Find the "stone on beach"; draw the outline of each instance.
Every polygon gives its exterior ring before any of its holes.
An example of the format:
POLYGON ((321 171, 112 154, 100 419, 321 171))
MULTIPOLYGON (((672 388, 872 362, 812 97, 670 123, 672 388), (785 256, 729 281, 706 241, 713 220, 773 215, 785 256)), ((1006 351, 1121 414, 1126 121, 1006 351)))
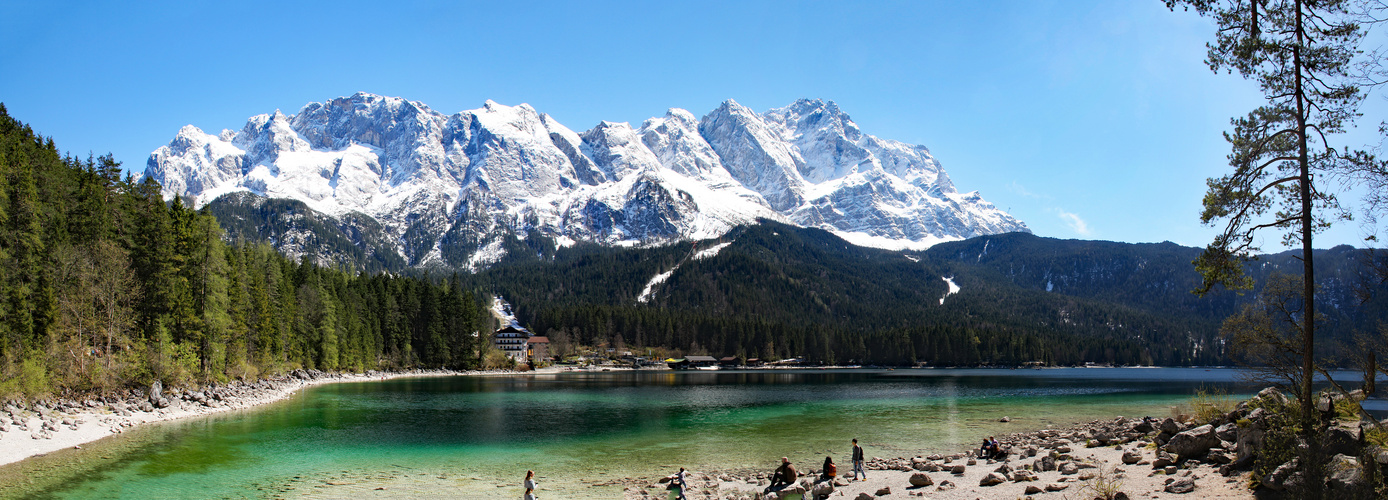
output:
POLYGON ((980 480, 980 486, 992 486, 1004 483, 1008 480, 1002 475, 995 472, 990 472, 980 480))
POLYGON ((921 487, 930 486, 934 484, 932 479, 926 473, 913 473, 909 479, 909 483, 914 487, 921 487))
POLYGON ((1206 424, 1177 434, 1165 445, 1165 449, 1183 459, 1193 458, 1205 455, 1211 449, 1221 444, 1213 426, 1206 424))
POLYGON ((1169 484, 1163 490, 1168 493, 1181 494, 1190 493, 1196 489, 1196 483, 1190 478, 1182 478, 1176 480, 1169 484))

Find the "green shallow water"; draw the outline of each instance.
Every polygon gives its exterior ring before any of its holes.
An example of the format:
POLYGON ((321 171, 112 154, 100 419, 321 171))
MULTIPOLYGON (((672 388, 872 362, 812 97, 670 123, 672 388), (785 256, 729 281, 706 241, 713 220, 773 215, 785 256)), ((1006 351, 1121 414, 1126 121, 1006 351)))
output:
POLYGON ((770 469, 781 455, 815 468, 827 453, 846 463, 850 438, 859 438, 870 456, 897 456, 960 451, 987 435, 1052 427, 1117 416, 1164 416, 1203 386, 1246 396, 1253 388, 1241 385, 1234 370, 1169 369, 927 370, 834 370, 718 372, 615 372, 517 376, 467 376, 326 385, 310 389, 284 401, 254 409, 153 426, 102 441, 82 450, 68 450, 9 466, 8 496, 39 498, 232 498, 349 496, 327 482, 377 486, 446 497, 519 498, 517 484, 527 468, 536 470, 547 498, 620 497, 619 487, 594 487, 590 484, 623 477, 659 477, 682 465, 695 470, 770 469))

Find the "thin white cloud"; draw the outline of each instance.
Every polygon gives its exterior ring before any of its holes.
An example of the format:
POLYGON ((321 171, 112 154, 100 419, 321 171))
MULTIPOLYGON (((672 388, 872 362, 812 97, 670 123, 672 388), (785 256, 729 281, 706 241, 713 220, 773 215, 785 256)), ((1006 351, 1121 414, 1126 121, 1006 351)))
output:
POLYGON ((1009 191, 1028 198, 1039 199, 1049 198, 1049 197, 1030 192, 1026 188, 1016 181, 1013 181, 1008 187, 1009 191))
POLYGON ((1059 209, 1057 209, 1057 214, 1073 231, 1082 236, 1091 236, 1091 231, 1087 224, 1079 215, 1059 209))

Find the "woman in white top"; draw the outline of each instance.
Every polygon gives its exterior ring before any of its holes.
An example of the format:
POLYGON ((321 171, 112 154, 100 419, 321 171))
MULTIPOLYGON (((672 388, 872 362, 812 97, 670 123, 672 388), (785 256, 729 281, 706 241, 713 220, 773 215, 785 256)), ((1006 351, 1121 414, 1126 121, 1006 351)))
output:
POLYGON ((537 500, 534 491, 536 488, 536 484, 534 480, 534 470, 528 470, 523 483, 525 490, 523 500, 537 500))

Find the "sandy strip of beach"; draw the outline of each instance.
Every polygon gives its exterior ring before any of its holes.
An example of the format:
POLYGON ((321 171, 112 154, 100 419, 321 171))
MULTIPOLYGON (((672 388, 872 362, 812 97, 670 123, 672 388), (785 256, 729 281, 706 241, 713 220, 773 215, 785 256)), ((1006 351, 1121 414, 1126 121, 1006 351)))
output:
MULTIPOLYGON (((234 397, 208 398, 206 403, 181 399, 171 399, 169 406, 141 412, 136 401, 64 405, 65 409, 21 409, 11 405, 0 410, 0 466, 63 449, 77 447, 143 425, 251 408, 285 399, 306 388, 326 384, 388 380, 392 379, 465 375, 492 375, 513 374, 521 372, 462 372, 438 370, 402 372, 375 372, 368 374, 326 374, 312 378, 281 377, 262 382, 262 387, 243 386, 234 397)), ((547 369, 532 373, 546 373, 557 370, 547 369)))

